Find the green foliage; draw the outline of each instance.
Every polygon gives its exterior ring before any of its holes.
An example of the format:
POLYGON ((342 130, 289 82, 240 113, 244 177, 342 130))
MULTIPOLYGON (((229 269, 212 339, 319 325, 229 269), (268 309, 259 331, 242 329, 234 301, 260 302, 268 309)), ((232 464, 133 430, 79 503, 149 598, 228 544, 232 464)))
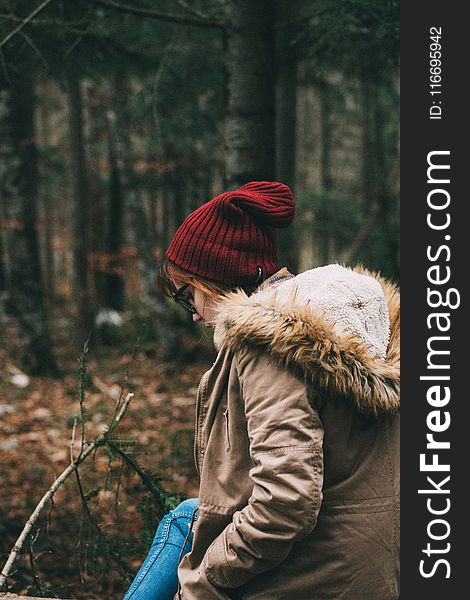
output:
POLYGON ((110 462, 116 461, 120 457, 116 449, 117 448, 124 450, 135 445, 138 441, 136 439, 125 435, 116 435, 111 438, 106 438, 106 448, 110 462))
MULTIPOLYGON (((153 540, 157 526, 159 521, 158 516, 159 512, 159 508, 153 495, 149 493, 140 496, 140 498, 137 510, 142 517, 142 528, 140 534, 140 540, 143 551, 147 551, 153 540)), ((165 512, 172 510, 184 499, 181 495, 167 495, 165 498, 165 512)))
POLYGON ((372 81, 386 80, 398 68, 399 46, 399 26, 400 20, 398 0, 318 0, 313 10, 315 16, 306 25, 297 42, 308 46, 310 55, 314 63, 323 70, 336 69, 349 74, 365 76, 372 81))
POLYGON ((87 355, 89 351, 89 339, 84 343, 82 352, 79 356, 78 361, 79 369, 77 379, 77 389, 80 412, 80 417, 77 423, 81 431, 81 443, 84 444, 85 429, 85 425, 87 418, 87 413, 85 405, 86 389, 89 383, 89 378, 87 368, 87 355))
POLYGON ((87 384, 88 377, 87 368, 87 354, 89 348, 87 342, 84 346, 83 350, 78 359, 79 371, 78 370, 77 386, 78 396, 80 407, 82 407, 84 403, 85 397, 85 391, 87 384))

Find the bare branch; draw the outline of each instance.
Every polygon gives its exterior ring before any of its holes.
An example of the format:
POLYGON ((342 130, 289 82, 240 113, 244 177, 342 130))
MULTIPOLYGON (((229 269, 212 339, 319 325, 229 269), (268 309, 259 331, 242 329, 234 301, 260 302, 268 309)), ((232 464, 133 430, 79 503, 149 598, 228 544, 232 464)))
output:
POLYGON ((188 4, 189 3, 184 0, 177 0, 178 5, 180 6, 186 11, 190 14, 191 14, 197 17, 205 20, 210 19, 209 15, 188 4))
POLYGON ((32 49, 46 69, 48 69, 49 65, 46 60, 33 41, 24 31, 21 31, 17 33, 19 33, 32 49))
POLYGON ((124 578, 130 583, 131 580, 124 564, 120 556, 109 542, 98 523, 93 516, 89 507, 87 499, 85 495, 78 470, 76 468, 75 473, 80 496, 82 501, 82 507, 90 522, 97 532, 100 538, 106 545, 110 554, 119 568, 124 578))
POLYGON ((4 45, 15 35, 40 12, 49 4, 53 1, 51 0, 44 0, 41 4, 12 31, 0 42, 0 49, 4 45))
POLYGON ((183 25, 200 26, 198 27, 224 29, 225 25, 220 21, 213 19, 203 19, 195 17, 188 17, 159 12, 153 10, 126 5, 114 0, 88 0, 89 2, 105 8, 112 9, 125 13, 183 25))
POLYGON ((128 463, 136 472, 140 477, 147 490, 151 492, 154 497, 157 501, 160 519, 167 512, 162 497, 162 493, 159 487, 148 473, 143 469, 140 466, 129 454, 122 450, 119 446, 112 442, 109 442, 109 446, 118 454, 120 455, 124 462, 128 463))
POLYGON ((30 541, 28 549, 29 559, 33 580, 40 595, 40 596, 44 596, 41 584, 36 572, 34 561, 34 545, 39 535, 40 530, 38 529, 35 536, 30 538, 30 541))
POLYGON ((75 417, 74 419, 70 447, 70 462, 73 463, 74 459, 73 451, 74 449, 77 420, 75 417))
MULTIPOLYGON (((49 500, 51 500, 56 492, 66 480, 90 454, 105 443, 106 437, 106 433, 86 446, 80 454, 56 479, 48 490, 43 496, 33 512, 27 521, 23 529, 15 543, 4 566, 0 576, 0 591, 4 589, 7 583, 7 579, 18 556, 21 552, 31 530, 49 500)), ((109 431, 114 430, 124 415, 134 394, 129 393, 126 397, 114 419, 109 431)))

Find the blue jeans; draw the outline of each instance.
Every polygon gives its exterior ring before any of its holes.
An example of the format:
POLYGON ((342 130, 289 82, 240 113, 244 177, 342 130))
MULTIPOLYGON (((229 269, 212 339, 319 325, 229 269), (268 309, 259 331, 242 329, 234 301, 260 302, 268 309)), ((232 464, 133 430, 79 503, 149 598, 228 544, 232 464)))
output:
POLYGON ((178 585, 177 570, 180 559, 191 550, 193 538, 193 531, 188 535, 193 522, 197 520, 197 514, 198 498, 192 498, 184 501, 163 518, 158 527, 149 552, 123 600, 172 600, 177 591, 178 585))

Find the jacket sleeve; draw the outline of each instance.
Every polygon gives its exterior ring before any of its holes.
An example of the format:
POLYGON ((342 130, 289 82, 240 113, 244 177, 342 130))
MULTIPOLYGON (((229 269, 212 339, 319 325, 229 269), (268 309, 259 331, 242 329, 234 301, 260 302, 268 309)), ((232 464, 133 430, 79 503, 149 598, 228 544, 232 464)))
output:
POLYGON ((235 513, 232 521, 208 548, 203 563, 206 577, 215 586, 221 588, 237 588, 257 575, 275 567, 287 558, 295 542, 307 536, 315 526, 322 498, 323 470, 323 429, 318 413, 309 403, 306 383, 290 371, 275 364, 271 358, 260 350, 246 347, 237 352, 236 359, 250 442, 250 452, 254 466, 250 471, 253 489, 247 505, 235 513))

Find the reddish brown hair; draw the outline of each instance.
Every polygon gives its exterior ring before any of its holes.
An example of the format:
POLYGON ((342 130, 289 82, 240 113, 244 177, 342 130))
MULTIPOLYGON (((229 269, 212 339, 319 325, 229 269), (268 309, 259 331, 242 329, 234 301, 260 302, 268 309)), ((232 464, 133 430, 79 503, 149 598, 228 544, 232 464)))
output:
MULTIPOLYGON (((157 274, 157 283, 159 288, 166 296, 171 297, 176 290, 175 281, 180 285, 187 284, 192 285, 213 298, 216 298, 230 291, 235 291, 237 287, 218 283, 195 275, 178 266, 168 259, 161 265, 157 274)), ((257 288, 259 284, 248 286, 239 286, 249 295, 257 288)))

